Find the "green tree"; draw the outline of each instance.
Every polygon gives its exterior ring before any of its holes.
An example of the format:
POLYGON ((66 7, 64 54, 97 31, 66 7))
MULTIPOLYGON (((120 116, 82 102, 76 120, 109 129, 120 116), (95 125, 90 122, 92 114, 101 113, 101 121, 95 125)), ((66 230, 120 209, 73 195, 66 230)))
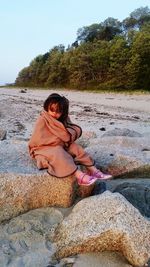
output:
POLYGON ((91 79, 92 75, 92 64, 90 55, 90 51, 92 43, 83 43, 77 48, 72 51, 70 61, 68 71, 69 69, 69 82, 72 87, 76 87, 75 86, 79 87, 83 86, 84 88, 90 79, 91 79))
POLYGON ((93 24, 89 26, 85 26, 81 28, 78 29, 77 34, 77 41, 78 41, 82 43, 83 42, 90 42, 88 41, 92 42, 95 38, 96 39, 100 30, 100 26, 101 28, 100 24, 94 23, 96 24, 93 24))
POLYGON ((150 86, 150 33, 142 31, 143 32, 138 32, 135 38, 134 39, 133 44, 131 50, 131 56, 130 60, 127 65, 128 77, 128 86, 129 88, 138 89, 145 89, 149 90, 150 86))
POLYGON ((21 85, 27 86, 29 85, 30 75, 30 71, 29 67, 27 67, 23 68, 19 73, 18 76, 15 81, 15 84, 19 86, 23 86, 21 85))
POLYGON ((110 43, 107 41, 102 41, 98 40, 100 41, 95 41, 93 44, 93 48, 91 52, 92 68, 92 77, 91 84, 94 84, 99 85, 100 83, 104 83, 108 78, 109 65, 110 57, 110 43))
POLYGON ((124 89, 126 86, 126 66, 129 59, 129 48, 126 40, 122 37, 116 37, 113 41, 110 50, 110 58, 109 77, 109 83, 111 87, 115 88, 119 88, 124 89))
POLYGON ((62 45, 61 45, 54 47, 51 51, 49 56, 49 60, 47 62, 47 70, 48 70, 47 74, 47 79, 45 83, 46 86, 53 85, 51 86, 55 86, 59 85, 60 86, 63 82, 63 78, 65 70, 64 71, 62 64, 61 66, 61 61, 63 57, 64 51, 64 46, 62 45))
POLYGON ((102 28, 100 32, 99 33, 99 39, 101 40, 105 40, 109 41, 113 39, 115 36, 119 36, 122 32, 122 23, 118 20, 111 17, 110 17, 105 20, 105 21, 101 23, 102 28))
POLYGON ((141 26, 149 22, 150 22, 150 9, 147 7, 143 7, 139 8, 130 13, 130 16, 123 20, 123 26, 125 31, 132 30, 130 29, 138 30, 142 27, 141 26))
POLYGON ((83 27, 77 30, 77 41, 81 42, 92 42, 95 40, 104 40, 109 41, 113 39, 116 35, 120 35, 122 32, 122 24, 116 19, 109 17, 103 22, 98 24, 96 23, 89 26, 83 27))

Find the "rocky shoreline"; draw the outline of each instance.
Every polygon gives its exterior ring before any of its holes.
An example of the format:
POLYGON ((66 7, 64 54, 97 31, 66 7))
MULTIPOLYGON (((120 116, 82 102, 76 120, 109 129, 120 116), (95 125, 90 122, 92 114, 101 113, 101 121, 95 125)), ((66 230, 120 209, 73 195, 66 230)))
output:
POLYGON ((74 180, 70 178, 65 182, 54 187, 57 181, 45 180, 50 178, 44 176, 44 185, 41 172, 37 171, 34 165, 30 160, 27 150, 27 142, 29 138, 36 118, 41 110, 44 99, 53 91, 12 89, 0 88, 0 99, 1 103, 0 110, 0 182, 1 186, 0 211, 0 267, 28 267, 35 266, 39 267, 66 266, 82 267, 87 266, 119 267, 142 266, 150 256, 150 225, 149 221, 150 215, 150 109, 149 105, 150 95, 97 94, 81 92, 58 91, 70 99, 70 112, 72 120, 83 128, 83 135, 79 141, 94 158, 98 167, 105 171, 109 171, 114 176, 113 180, 106 183, 107 191, 102 194, 102 183, 98 184, 89 192, 96 196, 84 198, 90 194, 80 189, 80 198, 75 196, 76 200, 70 199, 70 194, 74 195, 74 180), (53 257, 68 241, 69 247, 67 254, 63 252, 59 261, 53 257), (89 216, 86 222, 83 222, 84 230, 81 223, 87 214, 83 214, 82 202, 87 204, 87 208, 91 205, 89 216), (96 221, 102 221, 101 214, 107 215, 103 223, 97 229, 96 239, 93 231, 96 221), (127 208, 115 209, 115 196, 119 198, 120 206, 125 204, 127 208), (60 230, 63 225, 67 225, 67 220, 71 229, 70 233, 60 230), (92 206, 94 199, 100 205, 97 211, 92 206), (110 204, 102 205, 108 199, 112 203, 111 214, 109 215, 110 204), (139 240, 134 240, 132 236, 136 236, 137 228, 140 236, 139 240), (57 188, 62 188, 62 195, 57 199, 58 194, 57 188), (107 229, 108 221, 113 220, 113 226, 107 229), (73 226, 77 217, 77 226, 73 235, 73 226), (130 214, 130 206, 132 211, 129 221, 126 221, 126 216, 130 214), (128 245, 125 247, 122 235, 129 236, 124 239, 128 245), (54 191, 50 191, 48 187, 50 183, 54 191), (80 236, 80 231, 85 234, 84 238, 80 236), (132 258, 127 251, 133 251, 132 258), (141 220, 141 226, 135 223, 141 220), (82 249, 77 248, 77 242, 82 249), (141 248, 139 242, 144 242, 141 248), (112 220, 112 212, 114 208, 114 214, 112 220), (129 232, 127 232, 128 225, 130 225, 129 232), (112 245, 106 247, 107 242, 112 245), (71 240, 67 241, 70 234, 71 240), (68 196, 65 200, 62 196, 68 196), (119 217, 124 213, 125 217, 119 217), (90 239, 86 238, 86 232, 90 239), (35 184, 33 177, 35 174, 35 184), (63 206, 59 208, 53 206, 63 206), (80 239, 85 242, 80 243, 80 239), (105 243, 100 245, 101 241, 105 243), (106 226, 106 234, 104 229, 106 226))

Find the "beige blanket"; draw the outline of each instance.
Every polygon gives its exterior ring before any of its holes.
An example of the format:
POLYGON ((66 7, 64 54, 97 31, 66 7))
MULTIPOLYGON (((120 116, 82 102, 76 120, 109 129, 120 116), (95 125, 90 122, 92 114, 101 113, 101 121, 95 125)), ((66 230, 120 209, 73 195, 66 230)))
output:
POLYGON ((29 142, 29 152, 31 157, 37 160, 37 166, 39 169, 48 168, 48 172, 52 175, 58 177, 65 177, 70 175, 74 173, 77 168, 77 164, 81 164, 87 166, 93 165, 93 161, 88 154, 84 151, 82 147, 75 143, 74 141, 81 136, 82 132, 81 128, 77 125, 73 124, 69 119, 65 127, 60 121, 59 121, 50 116, 47 111, 42 111, 36 122, 33 132, 29 142))

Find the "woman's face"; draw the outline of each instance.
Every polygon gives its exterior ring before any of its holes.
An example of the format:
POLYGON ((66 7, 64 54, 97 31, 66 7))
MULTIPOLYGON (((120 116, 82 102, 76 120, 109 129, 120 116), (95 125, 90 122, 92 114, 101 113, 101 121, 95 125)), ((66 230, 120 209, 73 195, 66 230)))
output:
POLYGON ((49 115, 56 119, 59 119, 61 117, 62 113, 63 112, 59 112, 58 104, 56 103, 57 104, 53 104, 50 106, 48 111, 49 115))

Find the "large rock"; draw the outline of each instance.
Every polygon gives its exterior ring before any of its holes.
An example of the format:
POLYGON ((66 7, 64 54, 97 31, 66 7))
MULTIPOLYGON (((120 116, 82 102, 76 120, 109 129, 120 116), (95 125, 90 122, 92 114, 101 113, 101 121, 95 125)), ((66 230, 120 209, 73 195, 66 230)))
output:
POLYGON ((15 141, 6 141, 6 140, 0 143, 0 212, 0 222, 11 218, 32 209, 50 206, 65 207, 69 207, 73 204, 76 197, 79 196, 83 198, 91 195, 93 189, 93 185, 88 187, 84 186, 78 186, 76 180, 75 176, 71 176, 64 178, 60 179, 49 175, 46 170, 39 171, 36 166, 35 162, 30 158, 27 148, 27 142, 23 141, 13 140, 15 141))
POLYGON ((49 174, 30 175, 32 174, 25 175, 27 174, 17 174, 19 175, 9 173, 7 174, 0 174, 0 222, 11 218, 27 211, 38 208, 42 207, 55 206, 67 207, 72 206, 75 195, 74 186, 75 182, 73 177, 68 177, 64 179, 60 179, 47 175, 49 174))
POLYGON ((86 151, 90 153, 95 160, 98 167, 109 172, 114 176, 135 177, 141 176, 142 174, 143 179, 145 177, 150 177, 150 138, 144 137, 134 137, 136 138, 131 137, 117 136, 119 137, 113 136, 115 137, 104 137, 91 141, 90 147, 86 148, 86 151))
POLYGON ((116 187, 114 191, 114 192, 118 192, 124 196, 129 202, 137 208, 138 208, 142 215, 148 217, 150 217, 150 182, 148 186, 148 184, 141 183, 141 184, 125 182, 117 186, 116 187))
POLYGON ((54 239, 57 250, 56 257, 60 258, 75 254, 87 252, 110 251, 120 251, 127 259, 130 263, 136 266, 142 266, 147 262, 150 255, 150 222, 145 219, 123 196, 118 193, 112 193, 107 191, 100 195, 91 197, 90 197, 79 202, 74 208, 72 212, 57 228, 54 239))
MULTIPOLYGON (((0 143, 0 212, 0 221, 8 219, 32 209, 43 207, 51 206, 55 206, 68 207, 72 205, 77 193, 77 186, 75 177, 72 176, 61 179, 56 178, 51 176, 45 171, 39 171, 36 166, 34 161, 31 160, 27 149, 27 143, 22 141, 6 141, 6 140, 0 143)), ((89 188, 89 191, 85 190, 85 195, 82 189, 82 197, 87 196, 91 193, 92 188, 89 188)))
POLYGON ((91 195, 95 195, 100 194, 107 189, 112 192, 118 192, 124 196, 128 201, 140 211, 143 216, 150 217, 150 179, 139 177, 137 180, 135 176, 135 178, 121 179, 116 179, 108 180, 102 183, 103 182, 96 183, 96 185, 91 195), (104 186, 102 185, 105 184, 104 186))

